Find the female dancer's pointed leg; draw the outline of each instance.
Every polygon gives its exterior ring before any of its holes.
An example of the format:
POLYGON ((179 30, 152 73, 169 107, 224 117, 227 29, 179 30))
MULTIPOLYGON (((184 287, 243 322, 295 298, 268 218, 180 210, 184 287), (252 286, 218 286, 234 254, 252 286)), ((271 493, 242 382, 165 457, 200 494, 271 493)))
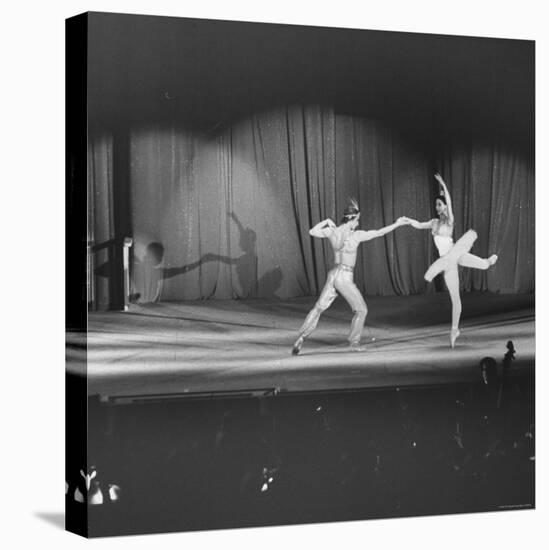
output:
POLYGON ((498 256, 494 254, 488 258, 481 258, 477 256, 470 253, 467 253, 459 257, 458 264, 462 266, 471 268, 485 270, 487 269, 496 263, 498 256))
POLYGON ((459 278, 457 266, 444 272, 444 278, 449 292, 452 305, 452 327, 450 337, 451 347, 453 348, 460 333, 459 328, 459 324, 462 308, 459 289, 459 278))

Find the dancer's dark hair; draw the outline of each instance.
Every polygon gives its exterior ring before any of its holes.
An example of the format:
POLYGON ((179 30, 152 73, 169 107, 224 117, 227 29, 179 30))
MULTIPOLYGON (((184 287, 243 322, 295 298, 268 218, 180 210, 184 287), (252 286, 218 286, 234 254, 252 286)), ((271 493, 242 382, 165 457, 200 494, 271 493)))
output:
POLYGON ((436 201, 439 200, 445 204, 446 205, 447 205, 447 201, 445 195, 440 194, 435 198, 434 202, 436 205, 436 201))
MULTIPOLYGON (((447 200, 445 196, 446 195, 439 194, 434 200, 434 205, 436 208, 436 204, 437 200, 440 200, 443 204, 447 206, 447 200)), ((437 213, 437 217, 441 217, 438 215, 437 213)))

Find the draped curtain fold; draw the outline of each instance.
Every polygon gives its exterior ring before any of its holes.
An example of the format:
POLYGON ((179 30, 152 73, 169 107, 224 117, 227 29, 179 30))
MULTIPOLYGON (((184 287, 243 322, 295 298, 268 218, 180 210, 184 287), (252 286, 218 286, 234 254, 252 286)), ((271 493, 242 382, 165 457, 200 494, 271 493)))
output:
POLYGON ((535 234, 535 220, 534 209, 535 189, 533 167, 520 155, 515 154, 495 139, 491 144, 471 140, 466 147, 448 147, 439 163, 442 171, 454 190, 452 195, 456 217, 455 232, 459 236, 471 227, 477 231, 478 237, 472 252, 484 258, 496 252, 499 256, 497 268, 486 271, 463 269, 461 275, 461 288, 465 290, 487 290, 495 292, 530 292, 534 290, 535 269, 534 262, 535 234))
MULTIPOLYGON (((456 215, 456 239, 471 226, 480 234, 472 252, 484 256, 497 252, 500 258, 496 268, 488 272, 462 270, 462 289, 528 293, 534 290, 534 196, 533 161, 493 139, 446 141, 436 148, 415 143, 413 132, 399 130, 376 121, 338 113, 328 106, 292 105, 245 117, 231 124, 206 130, 183 130, 178 126, 128 127, 129 159, 129 204, 124 205, 133 236, 132 292, 138 301, 266 298, 275 299, 318 294, 333 259, 328 242, 309 237, 309 228, 328 216, 337 222, 349 197, 357 198, 362 210, 361 226, 366 229, 384 227, 403 214, 424 221, 434 217, 433 201, 437 191, 432 172, 439 168, 450 187, 456 215)), ((423 279, 423 274, 436 255, 429 232, 402 227, 385 237, 361 245, 355 278, 360 289, 367 295, 415 294, 434 290, 423 279)), ((94 303, 97 308, 107 308, 112 289, 109 285, 108 245, 123 236, 113 234, 113 186, 117 185, 112 170, 113 138, 104 134, 90 137, 89 164, 90 240, 94 241, 94 303)))
POLYGON ((112 137, 102 136, 89 141, 87 190, 88 196, 88 209, 87 213, 88 231, 87 241, 88 255, 88 277, 92 279, 88 281, 88 301, 94 304, 97 309, 109 309, 112 295, 115 291, 112 283, 112 275, 114 271, 115 237, 113 214, 113 168, 113 142, 112 137))

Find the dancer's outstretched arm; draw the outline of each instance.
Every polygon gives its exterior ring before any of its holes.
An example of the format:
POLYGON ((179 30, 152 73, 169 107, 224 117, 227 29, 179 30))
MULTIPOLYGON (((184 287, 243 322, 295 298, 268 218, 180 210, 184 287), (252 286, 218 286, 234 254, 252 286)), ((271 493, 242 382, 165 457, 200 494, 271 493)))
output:
POLYGON ((434 220, 430 220, 425 222, 420 222, 414 219, 409 218, 407 217, 403 217, 406 221, 406 223, 417 229, 431 229, 433 225, 434 220))
POLYGON ((400 226, 409 223, 405 217, 399 217, 394 223, 380 229, 376 230, 366 230, 368 231, 360 230, 356 231, 355 234, 359 242, 364 242, 385 235, 400 226))
POLYGON ((334 222, 329 218, 320 222, 313 227, 309 230, 309 234, 314 237, 320 238, 324 238, 329 237, 332 233, 336 226, 334 222))
POLYGON ((451 225, 454 223, 454 217, 453 213, 451 197, 449 193, 448 189, 443 179, 439 173, 436 173, 434 177, 439 183, 443 194, 445 198, 448 209, 448 219, 451 225))

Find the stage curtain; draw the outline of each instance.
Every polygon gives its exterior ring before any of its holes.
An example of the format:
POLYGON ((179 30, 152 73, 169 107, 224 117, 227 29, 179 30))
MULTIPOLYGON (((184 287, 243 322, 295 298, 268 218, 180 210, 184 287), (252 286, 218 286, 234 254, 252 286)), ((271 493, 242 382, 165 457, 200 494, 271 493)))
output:
POLYGON ((91 306, 97 309, 109 309, 114 291, 112 280, 114 271, 115 235, 113 216, 114 211, 113 200, 113 158, 113 141, 112 136, 100 135, 89 141, 88 152, 88 176, 87 180, 88 200, 88 210, 87 214, 88 230, 87 248, 88 252, 88 300, 91 306))
MULTIPOLYGON (((424 221, 434 217, 433 201, 437 191, 433 172, 440 169, 451 190, 456 216, 456 239, 470 227, 480 234, 472 252, 483 256, 498 253, 498 266, 488 272, 461 269, 462 289, 528 293, 534 291, 534 196, 533 161, 498 142, 496 133, 477 142, 472 138, 446 139, 435 146, 416 141, 413 128, 401 129, 375 120, 339 113, 329 106, 285 106, 200 130, 179 124, 143 127, 127 124, 129 204, 112 208, 113 187, 118 184, 112 170, 113 138, 103 134, 90 137, 89 182, 91 208, 90 238, 94 241, 95 307, 104 308, 108 302, 108 246, 126 236, 133 237, 132 292, 136 301, 269 298, 273 300, 318 294, 333 260, 328 242, 309 237, 309 228, 328 216, 338 223, 349 196, 360 201, 362 229, 382 228, 403 214, 424 221), (113 235, 113 212, 126 217, 132 235, 113 235)), ((361 245, 354 281, 365 295, 408 295, 444 289, 440 283, 427 285, 422 276, 436 256, 430 233, 405 226, 382 238, 361 245)))
POLYGON ((456 235, 460 235, 470 228, 475 229, 479 235, 471 253, 484 257, 497 253, 498 259, 496 267, 487 271, 461 269, 461 288, 465 290, 487 290, 495 292, 529 292, 534 290, 535 268, 534 260, 535 240, 535 217, 534 213, 535 187, 532 165, 521 155, 514 152, 496 139, 491 143, 471 139, 467 145, 448 147, 439 163, 447 181, 451 186, 456 218, 456 235))

